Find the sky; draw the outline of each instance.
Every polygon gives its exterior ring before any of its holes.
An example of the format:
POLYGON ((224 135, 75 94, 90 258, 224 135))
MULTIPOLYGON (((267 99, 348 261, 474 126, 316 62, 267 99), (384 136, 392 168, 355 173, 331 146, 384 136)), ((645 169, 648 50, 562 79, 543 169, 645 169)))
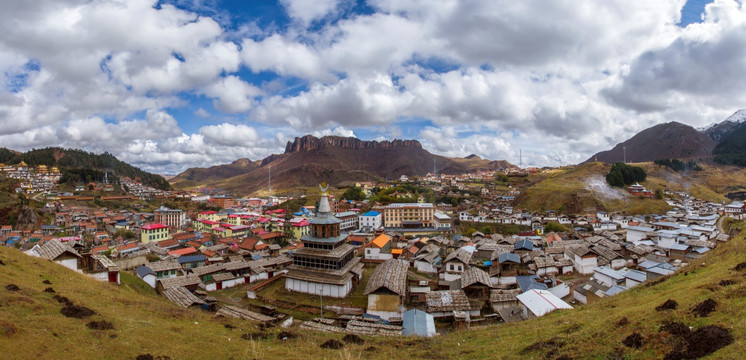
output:
POLYGON ((473 154, 493 160, 503 159, 526 166, 552 166, 578 163, 658 123, 676 121, 698 127, 721 121, 746 104, 746 7, 741 0, 690 1, 680 0, 511 0, 280 0, 276 1, 182 0, 0 0, 0 146, 18 150, 58 146, 110 153, 145 170, 161 174, 176 174, 190 167, 229 163, 239 158, 260 159, 274 153, 282 153, 287 142, 304 134, 354 136, 364 140, 418 139, 432 153, 455 157, 473 154))

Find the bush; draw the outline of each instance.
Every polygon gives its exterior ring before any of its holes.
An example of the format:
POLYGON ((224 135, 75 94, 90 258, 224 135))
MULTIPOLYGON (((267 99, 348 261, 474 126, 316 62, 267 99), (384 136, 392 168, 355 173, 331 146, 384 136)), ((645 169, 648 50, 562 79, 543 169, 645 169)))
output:
POLYGON ((563 232, 567 231, 567 228, 561 224, 560 224, 556 222, 548 222, 545 227, 545 232, 549 233, 550 232, 563 232))

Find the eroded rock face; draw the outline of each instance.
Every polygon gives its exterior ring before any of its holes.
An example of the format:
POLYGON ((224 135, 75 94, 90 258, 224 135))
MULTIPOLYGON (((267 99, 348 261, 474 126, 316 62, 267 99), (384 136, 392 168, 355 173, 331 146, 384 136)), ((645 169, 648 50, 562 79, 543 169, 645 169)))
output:
POLYGON ((416 140, 396 140, 390 141, 386 140, 381 142, 375 141, 365 141, 351 137, 325 136, 321 138, 317 138, 311 135, 307 135, 303 137, 296 137, 293 142, 288 142, 286 146, 285 153, 307 152, 328 147, 333 147, 345 149, 371 149, 401 147, 410 147, 421 148, 421 144, 416 140))

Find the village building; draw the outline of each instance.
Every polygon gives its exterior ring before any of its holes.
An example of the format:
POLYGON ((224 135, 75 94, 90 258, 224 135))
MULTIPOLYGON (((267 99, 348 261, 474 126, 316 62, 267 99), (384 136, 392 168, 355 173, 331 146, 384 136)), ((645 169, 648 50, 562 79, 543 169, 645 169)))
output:
POLYGON ((155 223, 142 226, 141 231, 141 243, 156 242, 170 239, 168 226, 159 223, 155 223))
POLYGON ((549 291, 545 290, 532 289, 516 296, 523 310, 523 314, 526 319, 542 316, 553 311, 561 309, 572 309, 572 307, 549 291))
POLYGON ((432 203, 393 203, 384 207, 384 221, 386 229, 416 229, 433 228, 433 223, 434 207, 432 203))
POLYGON ((367 282, 364 294, 368 296, 368 300, 367 313, 378 316, 386 320, 396 318, 400 319, 404 309, 404 302, 407 296, 406 290, 407 274, 409 264, 405 261, 394 259, 390 259, 377 266, 367 282))
POLYGON ((379 212, 371 210, 372 211, 367 212, 363 214, 359 215, 359 223, 360 227, 359 227, 361 231, 366 231, 371 232, 381 228, 382 224, 382 216, 379 212))
POLYGON ((285 281, 285 288, 290 291, 341 298, 347 296, 352 289, 360 280, 362 273, 362 265, 359 258, 354 256, 355 246, 345 242, 346 235, 341 232, 340 225, 342 221, 334 216, 331 210, 327 193, 328 187, 323 187, 317 215, 309 221, 311 225, 311 234, 300 238, 304 246, 293 253, 293 264, 289 266, 285 281))
POLYGON ((184 211, 179 209, 170 209, 164 206, 162 206, 154 211, 154 222, 162 224, 166 226, 175 228, 179 229, 186 226, 186 215, 184 211))
POLYGON ((50 240, 41 245, 36 245, 31 249, 25 252, 26 254, 50 260, 68 268, 72 270, 79 270, 79 262, 82 257, 77 251, 67 244, 57 240, 50 240))
POLYGON ((392 258, 391 249, 391 237, 385 234, 381 234, 365 245, 364 258, 367 260, 386 260, 392 258))
POLYGON ((340 229, 345 232, 347 232, 358 229, 358 219, 359 215, 357 212, 349 211, 341 212, 334 215, 341 220, 340 229))

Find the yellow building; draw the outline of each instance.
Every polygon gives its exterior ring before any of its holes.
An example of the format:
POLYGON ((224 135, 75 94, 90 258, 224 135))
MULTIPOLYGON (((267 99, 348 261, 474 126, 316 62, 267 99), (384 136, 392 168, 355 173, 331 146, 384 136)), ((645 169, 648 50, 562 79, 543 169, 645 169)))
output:
POLYGON ((222 216, 215 211, 205 211, 200 213, 199 213, 197 217, 198 220, 208 220, 218 222, 220 221, 222 216))
POLYGON ((293 238, 298 241, 304 236, 310 234, 311 230, 310 224, 305 218, 303 220, 296 222, 291 225, 292 233, 293 238))
POLYGON ((141 243, 155 242, 159 242, 165 240, 170 239, 169 228, 165 225, 155 223, 157 224, 150 224, 146 225, 141 228, 141 243))
POLYGON ((435 209, 432 203, 392 203, 383 208, 385 228, 411 229, 428 228, 433 228, 433 217, 435 209))

